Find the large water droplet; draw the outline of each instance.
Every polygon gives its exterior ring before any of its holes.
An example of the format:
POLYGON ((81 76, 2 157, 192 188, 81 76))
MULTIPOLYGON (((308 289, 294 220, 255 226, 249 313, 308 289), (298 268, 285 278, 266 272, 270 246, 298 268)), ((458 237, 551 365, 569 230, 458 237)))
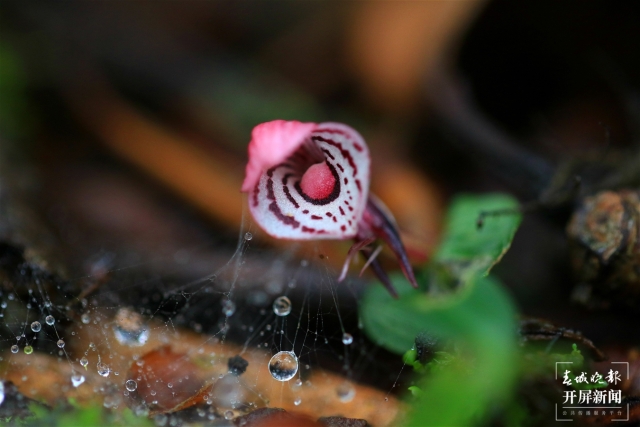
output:
POLYGON ((87 324, 89 323, 91 319, 89 314, 88 313, 84 313, 83 315, 82 313, 81 319, 82 323, 87 324))
POLYGON ((46 325, 52 326, 55 322, 55 318, 53 316, 49 315, 47 317, 46 315, 45 322, 48 324, 46 325))
POLYGON ((81 358, 79 362, 81 365, 82 366, 86 368, 86 367, 88 364, 88 359, 86 357, 82 357, 84 358, 81 358))
POLYGON ((235 303, 232 301, 227 299, 222 302, 222 305, 223 313, 228 317, 232 316, 235 313, 236 307, 235 303))
POLYGON ((97 364, 97 370, 98 374, 104 377, 108 377, 111 371, 109 366, 106 364, 99 362, 97 364))
POLYGON ((130 379, 125 382, 125 386, 128 391, 132 392, 136 390, 137 389, 137 385, 136 381, 130 379))
POLYGON ((226 420, 230 420, 233 419, 234 414, 233 411, 232 411, 229 410, 224 413, 224 416, 226 420))
POLYGON ((336 391, 340 401, 344 403, 350 402, 354 398, 356 393, 355 389, 352 384, 348 382, 344 382, 337 387, 336 391))
POLYGON ((248 232, 246 232, 244 236, 244 238, 247 242, 248 241, 252 240, 253 236, 252 233, 248 232))
POLYGON ((85 377, 83 375, 79 374, 73 374, 71 377, 71 381, 73 386, 76 387, 80 386, 85 381, 85 377))
POLYGON ((31 325, 31 330, 34 332, 39 332, 41 329, 41 324, 37 321, 33 321, 31 325))
POLYGON ((154 417, 154 421, 156 425, 156 426, 161 427, 165 426, 167 422, 168 418, 166 415, 162 414, 159 414, 154 417))
POLYGON ((286 316, 290 314, 292 309, 291 302, 288 297, 284 296, 280 296, 274 301, 273 306, 273 310, 276 315, 281 316, 286 316))
POLYGON ((16 353, 20 350, 19 349, 18 345, 12 345, 11 347, 11 351, 12 353, 16 353))
POLYGON ((352 335, 348 333, 344 333, 342 339, 343 344, 348 345, 352 344, 353 342, 353 337, 352 335))
POLYGON ((57 341, 57 346, 60 348, 64 348, 65 346, 65 341, 61 339, 57 341))
POLYGON ((149 337, 149 330, 142 315, 129 308, 120 308, 115 317, 115 322, 113 328, 115 337, 120 344, 128 346, 141 346, 145 344, 149 337))
POLYGON ((30 354, 33 352, 33 347, 30 345, 26 345, 23 350, 25 354, 29 355, 30 354))
POLYGON ((270 359, 268 367, 273 378, 279 381, 288 381, 294 377, 298 370, 298 360, 294 352, 282 351, 276 354, 270 359))
POLYGON ((301 404, 302 400, 300 397, 296 397, 294 401, 294 405, 297 406, 299 406, 301 404))

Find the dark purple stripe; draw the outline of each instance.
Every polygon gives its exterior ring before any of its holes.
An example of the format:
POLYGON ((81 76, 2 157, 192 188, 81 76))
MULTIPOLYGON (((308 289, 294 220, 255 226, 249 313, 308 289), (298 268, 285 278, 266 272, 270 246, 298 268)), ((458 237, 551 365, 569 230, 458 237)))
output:
POLYGON ((312 139, 322 141, 339 149, 343 157, 346 158, 353 170, 355 176, 357 173, 357 168, 351 155, 348 150, 344 149, 340 143, 329 139, 324 138, 320 136, 313 136, 312 139))

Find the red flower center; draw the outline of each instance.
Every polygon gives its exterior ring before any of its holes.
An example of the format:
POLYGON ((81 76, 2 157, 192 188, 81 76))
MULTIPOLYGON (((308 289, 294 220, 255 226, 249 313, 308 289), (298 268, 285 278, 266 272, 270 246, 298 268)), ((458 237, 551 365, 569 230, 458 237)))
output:
POLYGON ((311 165, 304 174, 300 183, 300 187, 306 195, 314 199, 323 199, 329 196, 332 192, 336 184, 336 180, 326 162, 311 165))

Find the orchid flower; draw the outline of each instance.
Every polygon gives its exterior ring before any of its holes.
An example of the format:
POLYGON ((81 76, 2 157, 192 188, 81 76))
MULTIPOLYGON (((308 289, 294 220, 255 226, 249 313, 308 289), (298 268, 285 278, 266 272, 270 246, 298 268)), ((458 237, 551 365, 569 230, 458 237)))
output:
POLYGON ((373 250, 370 246, 378 237, 388 244, 396 256, 405 276, 413 286, 417 287, 416 280, 394 220, 386 207, 374 196, 369 194, 370 168, 370 157, 367 145, 359 133, 347 125, 336 123, 304 123, 296 121, 275 120, 257 125, 252 132, 252 138, 248 148, 249 159, 242 188, 249 196, 249 209, 257 224, 268 234, 276 238, 295 240, 334 239, 354 239, 355 243, 349 250, 339 281, 345 278, 352 257, 360 250, 367 259, 365 267, 369 266, 393 296, 398 296, 389 278, 376 258, 380 250, 373 250))

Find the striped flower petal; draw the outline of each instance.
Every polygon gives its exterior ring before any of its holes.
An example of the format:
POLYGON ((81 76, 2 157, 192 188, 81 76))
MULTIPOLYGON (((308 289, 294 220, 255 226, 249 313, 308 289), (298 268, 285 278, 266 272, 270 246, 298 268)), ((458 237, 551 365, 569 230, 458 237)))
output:
POLYGON ((354 130, 346 125, 335 123, 312 124, 296 122, 275 121, 259 125, 254 131, 249 150, 250 158, 243 190, 249 192, 249 208, 255 220, 267 233, 276 238, 297 240, 353 238, 357 233, 359 223, 365 210, 369 187, 370 161, 368 149, 361 136, 354 130), (255 185, 251 186, 259 170, 259 176, 255 185), (281 150, 279 154, 272 151, 281 150))

